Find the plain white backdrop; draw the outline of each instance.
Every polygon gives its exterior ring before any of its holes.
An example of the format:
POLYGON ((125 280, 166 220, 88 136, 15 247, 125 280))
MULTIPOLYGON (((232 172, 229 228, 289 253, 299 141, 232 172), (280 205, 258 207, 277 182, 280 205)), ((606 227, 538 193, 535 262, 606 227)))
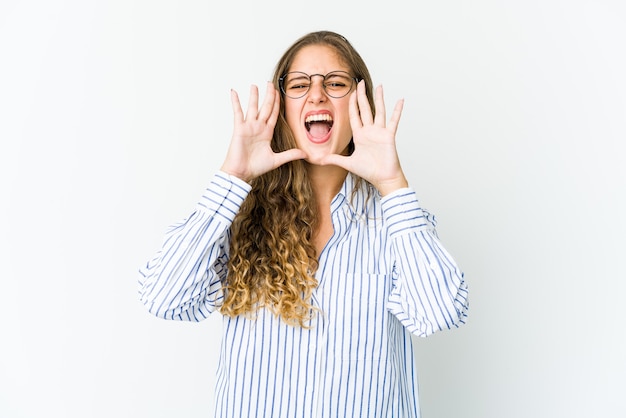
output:
POLYGON ((167 226, 187 216, 225 154, 232 127, 229 90, 235 87, 245 103, 251 83, 264 86, 282 52, 298 37, 312 30, 329 29, 343 33, 363 55, 377 84, 384 84, 388 108, 402 97, 406 103, 397 139, 404 168, 423 205, 438 216, 440 237, 465 271, 471 298, 469 323, 463 328, 417 341, 423 418, 626 417, 625 301, 626 203, 626 6, 619 0, 440 1, 240 2, 117 0, 2 1, 0 9, 0 418, 65 417, 69 418, 210 416, 221 323, 217 315, 199 324, 167 322, 150 316, 137 299, 137 270, 157 249, 167 226))

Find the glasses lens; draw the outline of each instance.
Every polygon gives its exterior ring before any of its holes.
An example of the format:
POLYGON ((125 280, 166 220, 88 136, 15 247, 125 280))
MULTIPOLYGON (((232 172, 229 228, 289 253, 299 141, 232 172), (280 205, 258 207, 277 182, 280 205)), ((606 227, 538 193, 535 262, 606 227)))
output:
POLYGON ((332 72, 326 75, 324 82, 324 86, 326 91, 331 97, 340 98, 348 94, 352 88, 353 79, 348 73, 341 71, 337 72, 332 72))
POLYGON ((285 94, 289 97, 294 98, 299 98, 305 95, 310 87, 311 81, 310 77, 307 74, 299 72, 290 72, 284 77, 283 86, 283 90, 285 94))

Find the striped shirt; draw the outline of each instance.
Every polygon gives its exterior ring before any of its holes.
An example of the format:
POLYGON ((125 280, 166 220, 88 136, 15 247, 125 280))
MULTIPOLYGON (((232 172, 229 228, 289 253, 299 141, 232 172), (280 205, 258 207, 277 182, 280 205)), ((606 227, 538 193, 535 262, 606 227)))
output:
MULTIPOLYGON (((216 383, 215 417, 419 417, 418 382, 411 335, 427 336, 437 331, 457 327, 465 322, 468 308, 468 290, 463 274, 436 236, 433 216, 421 209, 414 191, 407 187, 382 198, 366 181, 353 193, 356 183, 350 173, 330 205, 334 232, 319 257, 318 284, 311 301, 319 310, 308 329, 288 325, 264 308, 254 318, 223 316, 223 331, 216 383)), ((218 171, 191 216, 168 229, 161 249, 140 271, 139 289, 140 299, 155 316, 174 320, 201 321, 221 306, 223 296, 220 285, 226 274, 231 223, 250 189, 248 183, 218 171)))

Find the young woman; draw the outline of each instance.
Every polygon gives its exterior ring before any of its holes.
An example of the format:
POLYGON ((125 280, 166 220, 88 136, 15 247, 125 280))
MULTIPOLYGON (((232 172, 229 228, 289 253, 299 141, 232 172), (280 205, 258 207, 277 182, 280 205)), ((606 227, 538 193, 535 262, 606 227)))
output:
POLYGON ((200 321, 216 310, 222 312, 224 320, 216 389, 216 417, 419 417, 417 377, 411 335, 424 336, 465 323, 468 308, 467 287, 460 269, 435 235, 433 217, 422 209, 402 170, 394 141, 404 103, 399 100, 387 122, 382 87, 373 88, 368 69, 359 54, 342 35, 322 30, 305 35, 294 43, 279 61, 261 104, 257 88, 252 86, 248 107, 244 113, 236 92, 231 92, 235 124, 231 143, 224 162, 189 218, 171 227, 158 254, 140 270, 140 298, 152 314, 165 319, 200 321))

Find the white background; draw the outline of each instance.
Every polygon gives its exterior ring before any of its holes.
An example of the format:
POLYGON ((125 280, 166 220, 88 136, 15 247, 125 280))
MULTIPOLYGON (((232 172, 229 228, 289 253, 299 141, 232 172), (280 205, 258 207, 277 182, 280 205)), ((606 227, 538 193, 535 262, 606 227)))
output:
POLYGON ((264 86, 282 52, 298 37, 312 30, 329 29, 343 33, 365 57, 376 84, 384 84, 389 108, 402 96, 406 101, 397 141, 404 167, 424 206, 439 217, 439 235, 464 269, 470 286, 471 308, 467 326, 418 341, 422 410, 425 418, 580 417, 626 417, 625 271, 626 7, 622 1, 595 0, 459 1, 239 2, 118 0, 2 1, 0 7, 0 417, 158 417, 210 415, 221 322, 217 315, 200 324, 175 323, 152 318, 137 300, 137 269, 156 252, 167 225, 186 217, 222 160, 232 131, 229 88, 236 88, 246 102, 250 83, 264 86))

